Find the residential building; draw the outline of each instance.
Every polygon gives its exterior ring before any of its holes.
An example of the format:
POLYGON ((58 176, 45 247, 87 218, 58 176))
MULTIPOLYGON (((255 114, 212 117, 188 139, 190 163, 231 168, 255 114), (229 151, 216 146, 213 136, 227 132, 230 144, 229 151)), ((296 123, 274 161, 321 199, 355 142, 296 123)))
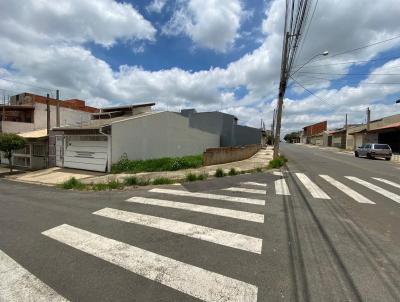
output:
MULTIPOLYGON (((48 166, 48 156, 49 150, 47 130, 57 126, 57 121, 61 125, 77 125, 89 121, 92 114, 98 111, 97 108, 86 106, 85 101, 75 99, 62 101, 29 93, 22 93, 17 95, 12 96, 7 104, 0 105, 0 133, 16 133, 23 137, 27 140, 27 146, 22 150, 18 150, 13 157, 13 164, 18 167, 28 169, 40 169, 48 166), (49 108, 49 117, 48 112, 47 108, 49 108)), ((7 159, 0 155, 1 163, 8 163, 7 159)))
POLYGON ((173 112, 154 112, 150 110, 154 103, 147 103, 126 106, 107 108, 103 109, 98 113, 92 115, 92 119, 88 122, 77 126, 69 126, 54 128, 51 133, 50 142, 54 145, 55 155, 55 166, 82 169, 105 172, 110 171, 113 163, 117 163, 120 159, 125 157, 131 160, 144 160, 165 157, 176 157, 201 154, 208 148, 220 147, 220 135, 200 130, 191 126, 188 118, 173 112))
POLYGON ((308 144, 310 144, 322 146, 327 145, 327 137, 328 137, 326 132, 327 130, 327 121, 323 121, 318 123, 307 126, 303 128, 302 142, 308 144))

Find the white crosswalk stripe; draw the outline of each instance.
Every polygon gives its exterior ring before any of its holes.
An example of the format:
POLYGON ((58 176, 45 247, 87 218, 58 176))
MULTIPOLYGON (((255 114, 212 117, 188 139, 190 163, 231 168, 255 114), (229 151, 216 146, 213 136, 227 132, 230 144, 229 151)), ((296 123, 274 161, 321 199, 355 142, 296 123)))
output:
POLYGON ((194 204, 171 201, 159 199, 139 197, 133 197, 126 200, 129 202, 149 205, 158 206, 177 209, 196 212, 214 215, 243 220, 260 223, 264 223, 264 215, 260 214, 222 208, 194 204))
POLYGON ((400 184, 398 184, 396 183, 382 178, 372 177, 374 179, 379 181, 390 185, 397 188, 400 188, 400 184))
POLYGON ((250 182, 241 182, 242 185, 247 185, 256 186, 263 187, 267 187, 267 184, 263 183, 253 182, 248 181, 250 182))
POLYGON ((262 239, 249 236, 211 228, 194 224, 172 220, 164 218, 130 212, 109 208, 105 208, 95 212, 93 214, 130 223, 133 223, 159 229, 210 242, 226 246, 251 252, 261 254, 262 244, 262 239))
POLYGON ((400 203, 400 196, 387 190, 373 184, 369 182, 363 180, 356 177, 351 176, 347 176, 345 177, 370 189, 394 201, 398 203, 400 203))
POLYGON ((274 182, 275 186, 275 190, 277 195, 291 195, 289 189, 285 180, 286 179, 279 179, 274 182))
POLYGON ((150 192, 167 194, 171 195, 180 196, 200 198, 218 200, 226 201, 243 203, 259 205, 265 205, 265 200, 239 197, 228 196, 224 195, 220 195, 207 193, 193 192, 184 191, 180 190, 162 189, 157 188, 155 189, 150 190, 150 192))
POLYGON ((374 204, 376 203, 374 202, 360 194, 344 184, 338 181, 327 175, 319 175, 319 176, 338 189, 359 203, 374 204))
POLYGON ((5 301, 14 302, 20 301, 57 302, 61 301, 66 302, 68 300, 61 296, 51 288, 45 284, 2 251, 0 249, 0 301, 5 301))
POLYGON ((245 193, 258 194, 265 195, 266 193, 266 191, 264 190, 252 189, 237 187, 229 187, 231 188, 227 188, 223 189, 223 190, 235 192, 241 192, 245 193))
POLYGON ((295 173, 295 174, 300 181, 310 193, 314 198, 319 199, 330 199, 330 197, 320 188, 313 182, 303 173, 295 173))
POLYGON ((253 285, 213 272, 188 264, 121 242, 93 233, 65 224, 43 232, 42 234, 76 249, 114 264, 143 277, 205 301, 244 301, 253 302, 257 301, 257 296, 258 288, 253 285))

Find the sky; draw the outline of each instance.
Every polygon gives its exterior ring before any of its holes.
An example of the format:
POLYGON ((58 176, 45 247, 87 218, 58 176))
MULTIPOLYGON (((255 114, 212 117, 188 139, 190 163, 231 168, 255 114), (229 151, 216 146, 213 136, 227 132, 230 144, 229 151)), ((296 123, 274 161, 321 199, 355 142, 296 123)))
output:
MULTIPOLYGON (((241 124, 260 127, 261 119, 270 127, 277 97, 283 37, 285 0, 127 0, 123 1, 105 0, 1 0, 0 5, 0 94, 7 95, 25 92, 54 95, 59 88, 62 99, 75 98, 84 99, 91 105, 99 107, 146 102, 157 102, 156 109, 176 111, 186 108, 196 108, 199 112, 220 110, 237 116, 241 124)), ((286 92, 283 119, 283 133, 298 130, 311 123, 328 120, 328 128, 342 127, 347 113, 351 124, 366 122, 366 108, 370 106, 372 119, 400 113, 400 104, 394 104, 400 97, 400 6, 397 0, 371 0, 355 1, 333 0, 313 0, 309 18, 295 64, 296 69, 312 58, 316 57, 294 74, 286 92), (346 52, 369 44, 376 44, 354 51, 346 52), (315 56, 328 50, 329 56, 315 56)))

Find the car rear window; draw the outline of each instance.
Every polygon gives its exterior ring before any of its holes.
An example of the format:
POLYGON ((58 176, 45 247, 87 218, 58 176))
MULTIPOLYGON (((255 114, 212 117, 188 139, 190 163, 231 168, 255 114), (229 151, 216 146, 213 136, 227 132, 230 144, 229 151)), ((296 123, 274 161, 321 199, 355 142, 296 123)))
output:
POLYGON ((375 144, 374 147, 374 149, 390 149, 389 145, 385 144, 375 144))

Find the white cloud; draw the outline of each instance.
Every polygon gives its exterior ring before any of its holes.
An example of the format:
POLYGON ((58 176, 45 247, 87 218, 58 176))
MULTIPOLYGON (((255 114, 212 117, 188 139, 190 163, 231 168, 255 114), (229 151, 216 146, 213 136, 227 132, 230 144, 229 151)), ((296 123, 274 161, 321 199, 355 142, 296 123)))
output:
POLYGON ((161 13, 161 12, 166 4, 167 2, 167 0, 154 0, 146 7, 147 11, 157 13, 161 13))
POLYGON ((128 3, 118 3, 112 0, 59 0, 55 1, 49 0, 16 0, 14 1, 1 1, 0 8, 0 36, 16 43, 36 44, 73 43, 82 43, 90 41, 109 47, 113 45, 118 39, 137 40, 153 40, 156 32, 155 28, 128 3))
POLYGON ((177 35, 184 34, 191 38, 195 44, 201 47, 212 49, 219 52, 226 52, 234 43, 239 31, 241 19, 244 14, 240 0, 190 0, 183 3, 163 29, 163 33, 169 35, 177 35))

